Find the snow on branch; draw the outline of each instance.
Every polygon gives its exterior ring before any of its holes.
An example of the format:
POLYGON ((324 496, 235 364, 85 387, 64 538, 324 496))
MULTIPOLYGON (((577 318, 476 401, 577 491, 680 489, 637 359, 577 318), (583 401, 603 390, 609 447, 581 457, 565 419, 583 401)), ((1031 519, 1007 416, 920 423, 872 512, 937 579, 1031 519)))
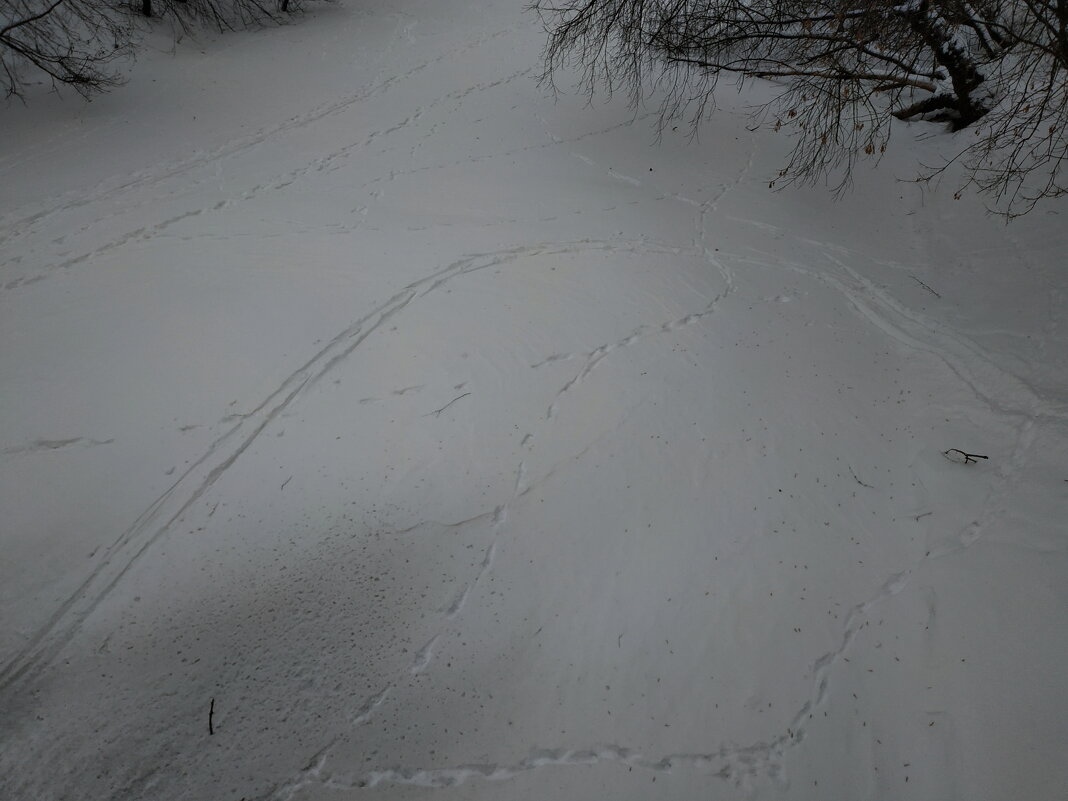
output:
MULTIPOLYGON (((682 115, 694 125, 715 108, 715 89, 722 74, 775 81, 783 91, 757 113, 760 118, 794 135, 794 148, 779 178, 782 183, 823 181, 836 174, 839 188, 847 185, 856 160, 884 153, 894 121, 943 123, 951 133, 968 129, 973 132, 955 160, 964 165, 965 183, 993 197, 1000 211, 1010 216, 1026 212, 1039 201, 1068 192, 1061 170, 1068 155, 1068 0, 811 0, 572 0, 550 5, 539 0, 532 6, 546 30, 543 80, 550 86, 560 69, 579 67, 581 84, 588 93, 625 90, 634 104, 659 91, 661 126, 682 115)), ((924 180, 939 175, 946 165, 921 174, 924 180)))

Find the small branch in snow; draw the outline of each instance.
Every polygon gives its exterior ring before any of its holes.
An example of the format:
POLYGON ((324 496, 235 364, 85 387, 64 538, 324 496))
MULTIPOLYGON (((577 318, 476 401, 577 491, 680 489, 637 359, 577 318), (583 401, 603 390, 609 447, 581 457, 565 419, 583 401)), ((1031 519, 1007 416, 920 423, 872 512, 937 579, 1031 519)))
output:
POLYGON ((917 523, 922 519, 933 514, 934 513, 929 511, 915 516, 914 519, 917 523))
POLYGON ((283 490, 286 485, 292 480, 293 476, 292 475, 284 481, 280 487, 280 491, 283 490))
POLYGON ((989 456, 963 452, 961 449, 952 448, 942 453, 946 458, 952 461, 965 464, 972 463, 976 463, 979 459, 986 460, 989 456), (956 453, 957 456, 951 455, 956 453))
POLYGON ((208 721, 209 731, 209 736, 214 734, 213 720, 215 701, 213 697, 210 702, 209 711, 208 721))
POLYGON ((855 481, 860 485, 867 488, 874 489, 876 488, 871 485, 866 483, 861 480, 851 466, 848 466, 851 474, 855 481))
POLYGON ((938 292, 934 290, 928 285, 924 282, 916 277, 909 275, 915 281, 922 287, 941 300, 942 296, 938 292))
POLYGON ((438 416, 456 402, 465 397, 472 394, 471 392, 467 392, 453 399, 442 407, 432 412, 428 413, 423 416, 438 416))

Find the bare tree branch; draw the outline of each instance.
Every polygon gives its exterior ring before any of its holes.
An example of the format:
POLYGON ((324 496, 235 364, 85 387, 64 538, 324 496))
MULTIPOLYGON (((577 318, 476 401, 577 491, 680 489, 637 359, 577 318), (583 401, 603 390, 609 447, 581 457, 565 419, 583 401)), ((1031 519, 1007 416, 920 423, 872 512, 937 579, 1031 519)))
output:
POLYGON ((546 30, 543 82, 551 87, 559 70, 578 68, 580 85, 589 93, 625 90, 634 105, 658 94, 661 126, 684 114, 695 127, 714 107, 719 76, 732 73, 742 80, 771 79, 784 87, 777 99, 755 112, 758 118, 793 135, 794 148, 779 178, 782 183, 826 181, 837 174, 839 189, 848 185, 852 168, 860 157, 878 159, 885 150, 893 121, 946 123, 950 131, 975 130, 959 154, 940 167, 922 169, 921 178, 928 181, 955 163, 963 167, 965 184, 993 198, 996 209, 1010 217, 1028 211, 1036 203, 1068 192, 1060 172, 1068 156, 1068 0, 558 0, 553 4, 537 0, 532 7, 546 30))

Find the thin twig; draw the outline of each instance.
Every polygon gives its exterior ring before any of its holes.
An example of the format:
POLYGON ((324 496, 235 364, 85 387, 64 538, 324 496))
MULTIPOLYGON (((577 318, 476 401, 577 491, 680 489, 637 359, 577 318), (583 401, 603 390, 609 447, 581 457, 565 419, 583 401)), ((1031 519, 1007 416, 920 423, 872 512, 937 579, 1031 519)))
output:
POLYGON ((209 735, 214 735, 213 719, 215 700, 216 699, 212 698, 210 703, 208 725, 209 723, 209 735))
POLYGON ((932 294, 941 299, 942 297, 939 293, 931 288, 931 287, 921 280, 914 276, 910 276, 915 281, 924 288, 932 294))
POLYGON ((861 480, 851 466, 846 465, 849 467, 850 472, 857 483, 862 486, 867 488, 876 489, 871 485, 866 483, 861 480))
POLYGON ((293 476, 292 475, 284 481, 280 487, 280 491, 284 489, 287 484, 292 480, 293 476))
POLYGON ((456 402, 465 397, 472 394, 471 392, 466 392, 450 401, 442 407, 432 412, 426 414, 423 416, 438 416, 456 402))

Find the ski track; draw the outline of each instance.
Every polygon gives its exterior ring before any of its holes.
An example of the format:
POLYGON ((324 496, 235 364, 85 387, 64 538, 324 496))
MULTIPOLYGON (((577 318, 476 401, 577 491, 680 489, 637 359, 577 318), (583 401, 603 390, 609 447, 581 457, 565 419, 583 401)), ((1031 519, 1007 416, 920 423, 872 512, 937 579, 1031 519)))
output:
MULTIPOLYGON (((581 361, 579 369, 560 387, 539 423, 543 431, 525 435, 520 447, 529 449, 557 416, 560 404, 610 356, 637 342, 705 320, 736 289, 728 259, 796 273, 836 290, 858 317, 900 345, 934 355, 990 412, 1017 422, 1017 438, 1011 457, 998 468, 977 521, 990 518, 1019 479, 1042 425, 1067 426, 1068 403, 1043 398, 1038 389, 995 364, 976 342, 909 309, 831 252, 844 250, 814 240, 800 240, 822 252, 841 277, 794 262, 713 254, 707 244, 709 218, 750 175, 756 146, 751 137, 747 161, 734 179, 723 184, 714 199, 700 203, 681 195, 664 196, 696 209, 694 238, 689 249, 631 239, 526 245, 466 256, 411 283, 343 330, 222 435, 106 549, 85 581, 0 671, 0 690, 8 690, 55 659, 84 622, 146 553, 227 471, 279 415, 353 353, 384 324, 435 290, 464 275, 531 257, 596 250, 699 255, 719 272, 725 288, 698 310, 658 325, 639 325, 623 338, 587 351, 554 353, 529 366, 534 370, 559 361, 581 361)), ((723 744, 711 751, 647 756, 620 744, 599 744, 584 748, 537 748, 519 762, 470 764, 447 767, 395 767, 352 773, 327 771, 330 753, 345 737, 338 733, 306 761, 302 769, 258 798, 287 801, 309 785, 340 791, 394 785, 434 788, 456 787, 474 781, 504 781, 544 768, 612 763, 654 773, 686 768, 743 786, 756 779, 784 779, 786 754, 805 739, 807 723, 828 698, 833 673, 874 611, 904 590, 924 563, 957 555, 982 540, 983 524, 973 522, 958 532, 956 544, 932 551, 884 581, 870 598, 854 605, 846 615, 837 645, 812 662, 810 692, 776 738, 744 745, 723 744)), ((64 213, 162 184, 198 168, 251 151, 270 140, 340 114, 435 65, 516 30, 514 26, 485 35, 353 94, 212 150, 110 181, 90 194, 57 196, 49 208, 0 220, 0 246, 25 239, 64 213)), ((42 273, 9 281, 3 290, 26 285, 134 242, 146 241, 191 218, 288 187, 307 174, 337 170, 345 160, 385 137, 417 123, 434 107, 451 102, 459 107, 470 94, 495 88, 531 75, 529 69, 441 96, 392 125, 249 189, 239 196, 175 214, 151 226, 138 227, 94 249, 47 266, 42 273)), ((455 528, 492 518, 490 540, 477 571, 442 612, 442 623, 395 680, 364 701, 351 718, 352 727, 366 724, 405 679, 431 669, 438 644, 458 622, 471 596, 493 566, 512 506, 555 474, 559 466, 529 484, 525 459, 519 459, 510 496, 503 503, 466 520, 438 525, 455 528)), ((630 120, 566 140, 549 133, 549 142, 390 173, 357 187, 358 192, 401 177, 512 156, 531 150, 571 145, 631 124, 630 120)), ((3 451, 12 454, 104 445, 114 441, 79 437, 40 441, 3 451)), ((446 121, 434 124, 408 151, 412 158, 446 121)), ((604 172, 619 181, 640 189, 644 181, 609 168, 604 172)), ((595 159, 573 152, 573 157, 601 170, 595 159)), ((1051 304, 1049 330, 1060 323, 1051 304)), ((596 443, 592 443, 567 462, 580 460, 596 443)), ((466 393, 432 414, 438 416, 466 393)), ((400 534, 431 523, 423 520, 400 534)), ((124 209, 94 222, 126 214, 124 209)), ((393 393, 398 395, 421 388, 408 387, 393 393)))
MULTIPOLYGON (((754 781, 764 779, 785 783, 786 775, 785 760, 790 750, 804 742, 807 723, 825 703, 829 695, 833 668, 845 659, 858 632, 869 624, 870 613, 903 591, 923 564, 962 553, 981 539, 982 525, 972 522, 958 533, 958 544, 929 552, 911 565, 887 578, 872 597, 853 606, 846 615, 838 646, 817 658, 811 666, 812 681, 810 695, 795 712, 785 730, 771 740, 742 745, 725 744, 710 752, 671 753, 653 758, 623 745, 602 743, 586 748, 539 748, 517 763, 492 762, 444 767, 400 767, 355 773, 331 773, 326 769, 330 751, 342 740, 337 736, 296 775, 259 797, 256 801, 288 801, 305 787, 313 785, 341 791, 392 785, 437 788, 455 787, 474 781, 506 781, 546 767, 588 766, 603 763, 614 763, 651 772, 668 772, 678 769, 691 770, 750 789, 754 781)), ((1026 461, 1026 455, 1035 439, 1034 425, 1026 423, 1006 469, 1002 468, 978 518, 986 518, 1011 490, 1012 481, 1026 461)), ((443 634, 439 632, 417 654, 409 671, 413 674, 424 671, 432 659, 432 650, 443 634)), ((481 571, 463 595, 481 578, 491 560, 495 539, 481 571)), ((385 693, 376 697, 375 708, 382 703, 385 693)))
MULTIPOLYGON (((445 768, 403 768, 371 771, 357 776, 335 775, 326 771, 329 753, 342 737, 335 737, 302 771, 261 796, 262 801, 286 801, 311 784, 331 789, 347 790, 390 784, 434 788, 451 787, 475 780, 500 781, 548 766, 590 765, 600 762, 616 762, 651 771, 670 771, 677 767, 695 769, 741 784, 759 776, 777 777, 781 771, 782 754, 789 739, 800 743, 802 730, 796 719, 806 714, 811 705, 807 702, 795 720, 795 730, 768 743, 761 742, 746 746, 721 746, 716 752, 687 754, 673 753, 650 760, 637 752, 619 745, 601 745, 586 749, 540 749, 519 763, 508 765, 493 763, 445 768)), ((725 287, 701 309, 657 325, 641 325, 617 342, 600 346, 587 353, 555 353, 530 366, 534 370, 551 363, 583 358, 583 366, 558 390, 540 425, 551 426, 562 398, 589 377, 607 356, 648 337, 671 332, 698 322, 711 315, 735 287, 733 274, 705 244, 707 216, 725 195, 744 180, 752 165, 752 147, 746 165, 735 179, 724 186, 718 197, 704 204, 694 204, 700 209, 694 222, 697 232, 691 249, 667 248, 667 253, 699 255, 719 272, 725 287)), ((521 458, 515 470, 515 481, 510 499, 493 510, 493 531, 481 564, 474 578, 460 589, 446 610, 443 625, 414 656, 407 673, 416 675, 430 668, 435 647, 460 615, 474 589, 492 567, 501 536, 511 506, 556 474, 563 465, 557 465, 537 481, 526 485, 526 463, 521 458)), ((595 439, 567 463, 579 462, 597 443, 595 439)), ((532 432, 525 435, 520 446, 529 449, 537 437, 532 432)), ((604 436, 609 436, 625 422, 625 418, 604 436)), ((386 692, 396 689, 397 681, 386 692)), ((470 520, 485 518, 485 513, 470 520)))
MULTIPOLYGON (((173 215, 155 224, 138 227, 91 250, 47 265, 37 273, 8 280, 0 288, 1 293, 37 283, 58 273, 112 252, 128 244, 146 242, 163 234, 173 227, 189 219, 220 211, 257 198, 266 192, 283 190, 310 173, 336 170, 339 166, 334 163, 368 146, 381 137, 400 130, 418 121, 422 112, 416 111, 392 127, 370 133, 360 142, 315 160, 265 183, 257 184, 236 197, 220 200, 213 203, 173 215)), ((551 142, 528 145, 442 163, 391 171, 387 175, 374 178, 353 187, 354 194, 368 189, 373 200, 378 197, 378 190, 371 190, 376 186, 421 173, 456 168, 580 141, 631 125, 629 120, 582 134, 562 143, 551 142)), ((350 226, 337 228, 336 233, 347 233, 362 227, 361 218, 350 226)))
MULTIPOLYGON (((689 769, 748 788, 754 780, 785 781, 785 760, 791 750, 804 742, 808 723, 829 697, 834 668, 845 659, 857 635, 870 621, 871 613, 905 590, 924 564, 958 555, 982 540, 984 524, 974 521, 958 531, 954 544, 931 550, 912 564, 886 578, 870 598, 854 605, 846 615, 837 645, 814 660, 811 667, 811 690, 783 730, 774 738, 745 745, 724 744, 712 751, 648 756, 623 745, 602 743, 585 748, 538 748, 520 762, 467 764, 449 767, 396 767, 354 773, 327 771, 328 756, 340 737, 316 755, 305 770, 261 797, 266 801, 287 801, 309 784, 341 791, 392 785, 447 789, 476 781, 504 781, 544 768, 614 763, 650 772, 689 769)), ((976 521, 989 520, 1018 482, 1038 433, 1035 421, 1065 425, 1068 415, 1061 404, 1043 401, 1032 386, 996 366, 975 342, 910 310, 834 255, 825 243, 804 240, 822 249, 830 263, 845 272, 850 282, 792 263, 751 262, 773 269, 783 267, 825 284, 841 294, 855 313, 887 337, 910 348, 935 355, 993 413, 1019 421, 1016 443, 1009 459, 998 468, 976 521)), ((697 322, 710 314, 734 290, 734 277, 721 254, 715 257, 706 244, 708 219, 726 195, 743 182, 753 166, 753 144, 746 164, 735 180, 724 185, 717 197, 702 204, 680 195, 673 198, 697 208, 696 233, 691 250, 697 250, 721 272, 726 288, 703 309, 657 326, 639 326, 619 341, 584 352, 554 353, 530 365, 533 370, 552 363, 582 359, 582 367, 559 389, 541 423, 552 423, 560 400, 587 378, 607 356, 645 337, 697 322)), ((447 623, 460 613, 471 592, 491 566, 508 507, 534 487, 523 488, 526 466, 519 462, 512 499, 494 510, 495 530, 478 573, 447 610, 447 623)), ((409 669, 412 674, 428 669, 433 659, 433 649, 445 632, 443 627, 416 656, 409 669)), ((521 445, 529 448, 536 436, 528 432, 521 445)), ((579 154, 571 154, 594 167, 597 162, 579 154)), ((549 480, 554 469, 535 484, 549 480)), ((591 443, 576 459, 594 447, 591 443)))
MULTIPOLYGON (((372 131, 359 140, 253 186, 236 196, 175 214, 154 224, 137 227, 90 250, 46 265, 36 274, 6 281, 1 289, 10 290, 39 281, 55 273, 110 253, 128 244, 148 241, 189 219, 216 212, 256 199, 266 193, 284 190, 306 176, 319 172, 331 172, 339 169, 343 161, 372 146, 376 141, 416 124, 429 112, 444 102, 461 101, 472 94, 507 85, 532 73, 528 67, 492 82, 477 84, 445 94, 426 105, 422 106, 389 127, 372 131)), ((442 169, 488 159, 506 157, 532 148, 527 147, 459 161, 454 164, 433 165, 404 172, 391 172, 388 180, 425 170, 442 169)), ((167 173, 166 178, 182 175, 189 169, 242 152, 245 147, 197 162, 190 166, 167 173)), ((130 212, 131 208, 122 208, 82 226, 79 230, 83 231, 130 212)), ((216 180, 211 177, 198 181, 187 181, 181 186, 183 194, 203 182, 216 180)), ((353 188, 355 193, 381 182, 380 177, 353 188)), ((322 112, 301 125, 308 125, 329 115, 322 112)), ((64 206, 56 210, 56 214, 76 208, 82 203, 64 206)), ((121 187, 122 191, 143 188, 135 182, 121 187)), ((173 192, 153 200, 159 202, 174 196, 173 192)), ((349 102, 344 108, 366 98, 362 96, 349 102)), ((51 241, 61 245, 66 236, 51 241)), ((0 233, 0 246, 8 243, 0 233)), ((15 231, 21 233, 17 221, 13 226, 15 231)), ((256 138, 256 145, 269 137, 256 138)), ((26 224, 27 233, 32 225, 26 224)), ((9 234, 8 240, 16 236, 9 234)))
POLYGON ((964 384, 980 403, 995 414, 1020 421, 1033 419, 1063 427, 1068 423, 1068 402, 1045 399, 1037 388, 996 364, 976 342, 906 307, 836 256, 822 243, 806 241, 821 248, 828 262, 845 273, 845 279, 809 268, 800 263, 778 258, 773 262, 761 258, 751 259, 739 258, 753 265, 775 270, 784 268, 830 287, 843 296, 856 316, 894 341, 911 349, 928 353, 938 358, 959 381, 964 384))
MULTIPOLYGON (((33 669, 44 668, 77 632, 78 628, 150 547, 217 482, 264 430, 304 391, 313 387, 361 345, 376 330, 416 301, 461 276, 535 256, 593 251, 636 252, 663 252, 659 247, 638 241, 581 240, 570 243, 557 243, 520 246, 466 256, 410 284, 340 332, 316 354, 296 370, 251 411, 228 418, 237 422, 222 435, 102 553, 95 569, 0 671, 0 690, 6 690, 33 669)), ((480 575, 488 568, 492 555, 492 545, 480 575)), ((504 522, 503 506, 496 525, 504 522)), ((456 606, 457 613, 464 603, 462 597, 456 606)))
POLYGON ((343 112, 357 104, 382 94, 401 83, 433 66, 481 47, 488 42, 515 32, 519 26, 514 25, 481 36, 344 98, 324 104, 276 125, 267 126, 252 134, 232 139, 206 153, 199 152, 166 164, 102 182, 105 186, 88 193, 73 191, 53 198, 51 207, 28 214, 11 213, 0 219, 0 247, 36 231, 39 224, 50 220, 56 215, 102 201, 108 201, 124 193, 153 186, 197 168, 249 151, 279 135, 302 129, 343 112))
MULTIPOLYGON (((453 769, 373 772, 346 784, 326 774, 328 756, 344 735, 336 735, 293 777, 280 783, 259 798, 271 801, 287 801, 303 788, 313 784, 332 788, 373 786, 384 783, 409 784, 431 787, 451 786, 475 778, 503 779, 550 764, 590 764, 591 755, 625 753, 619 749, 596 749, 588 752, 562 751, 557 757, 535 756, 514 767, 490 766, 469 766, 453 769)), ((465 608, 473 592, 492 568, 510 509, 519 500, 554 476, 562 465, 557 465, 535 482, 526 484, 526 462, 521 458, 516 467, 512 493, 508 500, 494 509, 448 526, 457 528, 492 515, 493 527, 489 542, 475 576, 460 588, 443 612, 442 624, 410 661, 405 671, 408 676, 418 675, 431 667, 436 646, 455 624, 465 608)), ((743 180, 752 163, 751 153, 747 165, 736 179, 715 200, 701 208, 695 223, 698 230, 692 252, 705 258, 721 275, 725 289, 699 310, 655 326, 640 326, 617 342, 597 348, 585 355, 585 362, 578 372, 562 386, 542 421, 542 426, 551 425, 561 398, 587 378, 608 355, 651 335, 671 332, 681 327, 691 325, 709 316, 734 289, 733 275, 712 253, 704 243, 706 213, 724 194, 743 180)), ((774 774, 778 768, 768 762, 769 746, 761 745, 723 750, 717 755, 671 755, 652 762, 635 761, 641 767, 656 765, 655 769, 666 770, 680 764, 706 766, 717 760, 724 763, 714 771, 723 778, 754 775, 763 764, 766 773, 774 774)), ((678 254, 687 251, 675 247, 644 243, 627 243, 623 245, 602 242, 588 244, 603 249, 678 254)), ((353 723, 364 724, 406 676, 401 676, 364 704, 353 723)), ((439 275, 425 278, 424 296, 451 279, 453 275, 439 275)), ((530 368, 535 369, 547 363, 575 358, 577 354, 553 354, 530 368)), ((582 459, 595 445, 596 440, 567 462, 572 464, 582 459)), ((537 435, 528 432, 520 446, 530 449, 537 435)), ((465 395, 461 395, 433 414, 439 414, 465 395)), ((406 530, 412 530, 426 524, 422 522, 406 530)), ((563 143, 553 136, 553 144, 563 143)))

